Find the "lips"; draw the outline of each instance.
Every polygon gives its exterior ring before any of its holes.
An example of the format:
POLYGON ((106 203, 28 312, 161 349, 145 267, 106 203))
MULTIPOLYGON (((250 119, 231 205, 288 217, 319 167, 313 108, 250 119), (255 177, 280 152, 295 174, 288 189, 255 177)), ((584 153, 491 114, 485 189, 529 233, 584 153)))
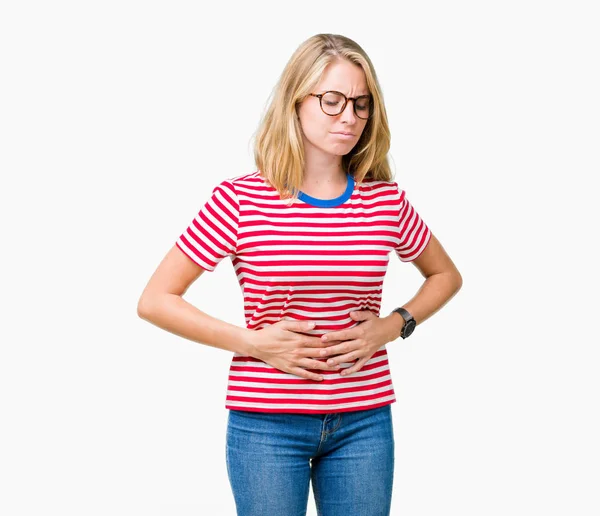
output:
POLYGON ((353 133, 343 132, 335 132, 331 134, 340 134, 348 136, 354 136, 354 134, 353 133))

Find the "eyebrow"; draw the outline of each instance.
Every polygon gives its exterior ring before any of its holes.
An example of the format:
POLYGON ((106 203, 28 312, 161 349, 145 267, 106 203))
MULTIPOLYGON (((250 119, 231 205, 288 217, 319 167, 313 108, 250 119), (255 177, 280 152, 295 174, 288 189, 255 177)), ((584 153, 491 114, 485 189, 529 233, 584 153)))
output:
MULTIPOLYGON (((340 89, 334 88, 322 88, 323 92, 328 91, 336 91, 342 93, 343 93, 340 89)), ((371 95, 370 91, 365 93, 358 93, 357 96, 360 96, 371 95)), ((348 96, 347 94, 346 96, 348 96)))

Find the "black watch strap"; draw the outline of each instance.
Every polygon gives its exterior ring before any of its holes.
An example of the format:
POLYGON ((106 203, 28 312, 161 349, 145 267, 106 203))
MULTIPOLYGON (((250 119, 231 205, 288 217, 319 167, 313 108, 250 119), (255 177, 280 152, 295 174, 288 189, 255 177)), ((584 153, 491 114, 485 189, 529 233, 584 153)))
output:
POLYGON ((400 336, 404 339, 410 336, 413 332, 416 326, 416 322, 412 315, 404 308, 399 307, 393 310, 393 312, 396 312, 402 316, 405 322, 401 332, 400 336))

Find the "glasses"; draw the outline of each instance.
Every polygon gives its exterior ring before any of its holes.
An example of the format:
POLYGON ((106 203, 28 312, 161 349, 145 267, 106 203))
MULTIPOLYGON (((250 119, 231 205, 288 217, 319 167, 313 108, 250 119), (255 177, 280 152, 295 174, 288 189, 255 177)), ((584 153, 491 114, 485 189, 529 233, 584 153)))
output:
POLYGON ((336 116, 343 112, 349 100, 353 100, 353 106, 354 112, 358 118, 367 119, 372 116, 373 109, 371 95, 367 95, 351 98, 346 97, 344 94, 336 91, 328 91, 321 94, 316 94, 310 93, 309 95, 319 98, 321 108, 324 113, 330 116, 336 116))

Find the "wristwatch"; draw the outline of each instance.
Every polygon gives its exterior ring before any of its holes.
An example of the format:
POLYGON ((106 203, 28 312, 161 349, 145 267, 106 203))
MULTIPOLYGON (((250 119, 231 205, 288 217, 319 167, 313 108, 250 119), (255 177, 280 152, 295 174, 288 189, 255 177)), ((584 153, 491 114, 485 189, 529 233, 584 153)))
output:
POLYGON ((405 322, 400 335, 404 339, 410 336, 413 332, 416 326, 416 322, 412 315, 405 309, 401 307, 394 309, 392 313, 396 312, 401 315, 405 322))

